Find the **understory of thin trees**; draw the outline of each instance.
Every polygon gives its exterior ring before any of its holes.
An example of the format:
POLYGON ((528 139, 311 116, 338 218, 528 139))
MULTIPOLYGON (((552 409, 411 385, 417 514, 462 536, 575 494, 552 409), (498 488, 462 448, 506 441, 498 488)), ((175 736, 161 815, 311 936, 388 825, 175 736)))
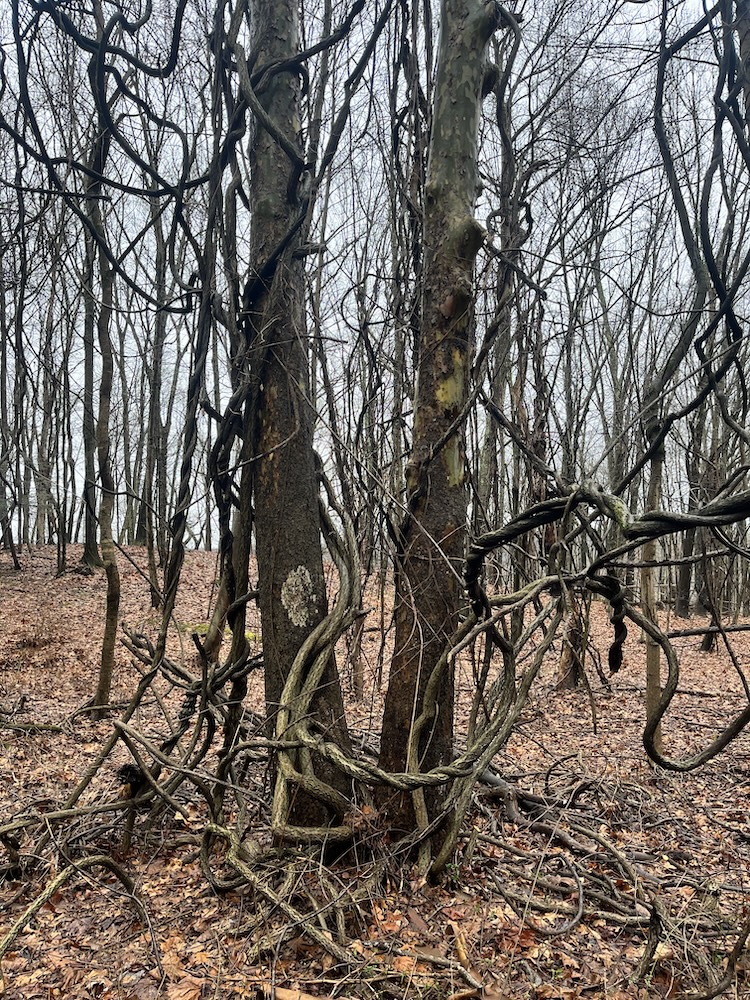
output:
MULTIPOLYGON (((179 812, 185 786, 206 811, 200 854, 211 885, 246 884, 346 966, 357 956, 284 889, 289 871, 247 853, 251 790, 264 774, 267 849, 313 851, 325 861, 359 850, 366 875, 356 890, 326 883, 328 912, 358 907, 394 867, 416 864, 423 876, 439 880, 453 860, 480 782, 491 787, 511 818, 523 812, 571 853, 571 869, 615 919, 645 927, 654 950, 675 918, 612 845, 560 798, 531 802, 495 767, 546 661, 556 659, 560 690, 619 670, 629 631, 645 641, 644 753, 660 768, 689 772, 717 756, 750 723, 750 691, 731 641, 750 616, 750 452, 747 321, 750 285, 750 2, 726 0, 713 4, 564 0, 313 0, 11 1, 0 15, 0 557, 16 568, 30 545, 56 545, 58 572, 107 572, 106 632, 89 712, 107 713, 118 626, 118 559, 134 544, 148 549, 146 586, 162 623, 152 636, 125 626, 120 637, 143 676, 92 767, 59 810, 0 826, 0 841, 20 844, 10 867, 29 871, 52 852, 116 747, 127 747, 137 779, 129 799, 96 806, 119 817, 127 844, 161 812, 179 812), (681 673, 673 642, 698 611, 706 648, 720 642, 749 696, 730 722, 688 757, 669 750, 669 714, 681 673), (202 547, 218 551, 217 594, 209 623, 179 656, 169 641, 185 551, 202 547), (587 618, 592 602, 605 602, 612 622, 608 664, 587 656, 587 618), (181 700, 160 736, 138 727, 138 705, 155 690, 181 700), (602 852, 633 894, 602 891, 582 865, 586 850, 602 852), (364 591, 382 605, 377 662, 363 653, 364 591), (354 735, 343 693, 373 697, 370 732, 354 735), (263 670, 266 711, 257 717, 246 705, 248 684, 263 670), (262 652, 248 638, 247 608, 258 604, 262 652), (68 559, 72 543, 85 544, 81 566, 68 559), (459 689, 470 692, 468 711, 457 710, 459 689)), ((127 887, 126 869, 92 845, 75 868, 105 866, 127 887)), ((750 928, 737 921, 733 963, 706 983, 707 997, 731 975, 750 928)), ((33 915, 29 909, 0 944, 0 956, 33 915)))

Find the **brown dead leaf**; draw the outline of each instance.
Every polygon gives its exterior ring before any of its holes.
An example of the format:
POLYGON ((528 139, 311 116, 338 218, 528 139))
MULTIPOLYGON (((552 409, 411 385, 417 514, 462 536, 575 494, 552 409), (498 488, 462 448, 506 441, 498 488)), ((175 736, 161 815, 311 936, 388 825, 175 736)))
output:
POLYGON ((23 955, 17 952, 15 953, 9 953, 3 958, 2 965, 2 970, 6 972, 16 972, 28 967, 29 963, 29 959, 23 955))
POLYGON ((168 1000, 201 1000, 203 987, 208 981, 204 979, 198 979, 190 975, 186 975, 178 982, 170 984, 168 988, 167 995, 168 1000))
POLYGON ((433 946, 428 945, 424 946, 418 946, 414 948, 416 954, 424 957, 428 960, 432 958, 443 959, 447 958, 448 954, 448 947, 445 945, 435 945, 433 946))
POLYGON ((580 963, 571 955, 563 951, 559 952, 559 958, 562 964, 566 969, 573 970, 580 968, 580 963))
POLYGON ((669 960, 674 958, 674 950, 670 944, 660 941, 657 945, 654 954, 654 959, 656 962, 669 960))
MULTIPOLYGON (((270 985, 262 984, 261 988, 263 995, 271 1000, 325 1000, 325 998, 315 997, 307 993, 297 989, 289 989, 278 986, 274 987, 270 985)), ((346 1000, 346 998, 341 998, 341 1000, 346 1000)))
POLYGON ((403 955, 401 956, 397 956, 393 959, 392 966, 394 970, 403 973, 410 974, 414 972, 417 964, 417 958, 410 956, 403 955))
MULTIPOLYGON (((709 877, 741 883, 747 871, 750 848, 737 836, 718 841, 714 818, 742 826, 747 812, 736 774, 746 774, 745 750, 735 758, 730 747, 712 774, 674 785, 650 772, 642 750, 640 711, 643 651, 634 636, 629 659, 615 685, 616 697, 601 702, 602 725, 597 736, 584 724, 585 699, 578 695, 540 699, 526 718, 531 740, 511 741, 502 766, 532 775, 551 758, 569 752, 573 732, 580 755, 570 779, 592 780, 603 805, 600 832, 626 851, 637 848, 652 857, 651 871, 689 868, 690 885, 676 884, 665 902, 680 915, 706 903, 704 890, 692 888, 709 877), (656 824, 640 830, 640 817, 647 812, 656 824), (665 809, 679 825, 658 825, 665 809), (683 828, 690 831, 688 841, 678 839, 683 828)), ((349 945, 365 962, 389 975, 393 956, 387 945, 408 943, 418 972, 431 957, 458 959, 461 947, 467 958, 483 965, 475 977, 500 976, 483 994, 484 1000, 533 995, 540 977, 548 997, 568 998, 577 983, 583 996, 602 996, 605 982, 625 982, 644 954, 644 934, 614 931, 606 918, 584 921, 570 933, 567 954, 519 923, 511 907, 495 894, 486 874, 494 866, 501 878, 508 854, 505 845, 480 841, 475 846, 476 865, 461 867, 462 891, 429 885, 414 876, 376 896, 367 931, 349 945), (445 926, 450 919, 460 928, 461 938, 445 926), (530 979, 518 959, 535 969, 530 979)), ((32 692, 23 721, 62 722, 89 696, 100 650, 104 576, 54 578, 55 550, 42 547, 28 554, 29 568, 13 578, 0 574, 0 704, 10 706, 32 692), (55 685, 41 683, 54 670, 55 685)), ((9 1000, 84 996, 81 967, 92 977, 90 1000, 154 1000, 161 972, 133 965, 151 961, 150 939, 137 925, 127 928, 106 898, 70 885, 52 898, 1 963, 9 1000)), ((186 860, 191 849, 164 848, 155 858, 130 853, 172 984, 164 987, 164 1000, 197 998, 199 983, 212 998, 220 969, 222 1000, 270 1000, 274 992, 254 984, 266 982, 268 968, 249 966, 246 943, 234 940, 237 897, 207 898, 199 864, 186 860)), ((84 772, 109 730, 83 716, 68 732, 4 740, 0 750, 0 806, 4 816, 34 808, 39 814, 59 806, 62 784, 84 772)), ((710 690, 711 698, 686 700, 674 717, 675 735, 689 751, 697 723, 714 726, 717 718, 710 706, 728 712, 740 686, 728 679, 719 656, 700 654, 698 641, 684 643, 679 655, 684 686, 710 690)), ((178 618, 192 624, 203 621, 214 583, 215 553, 188 552, 178 618)), ((648 986, 610 991, 608 1000, 640 1000, 679 995, 683 951, 679 937, 672 942, 674 957, 660 947, 648 986)), ((296 949, 285 947, 277 968, 279 1000, 306 1000, 310 995, 293 988, 312 968, 325 970, 332 959, 302 939, 296 949)), ((123 618, 150 631, 158 630, 158 616, 152 618, 147 584, 123 564, 123 618)), ((638 915, 648 919, 651 909, 632 897, 632 889, 620 870, 592 860, 591 872, 610 878, 638 915)), ((591 606, 591 644, 606 651, 612 635, 608 607, 591 606)), ((526 829, 504 824, 503 842, 523 852, 538 846, 526 829)), ((127 699, 138 677, 121 657, 116 698, 127 699)), ((259 711, 263 704, 262 673, 252 677, 247 702, 259 711)), ((372 705, 347 705, 362 730, 371 723, 372 705)), ((475 691, 468 673, 456 709, 464 712, 475 691)), ((384 638, 375 624, 364 640, 370 656, 384 638)), ((750 633, 738 638, 740 656, 750 662, 750 633)), ((114 772, 105 771, 98 791, 106 795, 114 772)), ((347 884, 360 877, 353 867, 338 873, 347 884)), ((14 921, 28 902, 24 897, 6 915, 14 921)), ((144 714, 144 732, 162 721, 144 714)), ((57 855, 50 858, 49 879, 59 870, 57 855)), ((740 977, 748 975, 749 961, 738 962, 740 977)), ((364 806, 359 816, 372 821, 371 807, 364 806)), ((144 553, 135 547, 129 554, 140 563, 144 553)), ((467 989, 452 1000, 477 996, 467 989)), ((380 607, 381 596, 373 592, 372 607, 380 607)), ((71 564, 81 549, 71 548, 71 564)))
POLYGON ((543 984, 535 988, 536 997, 540 1000, 572 1000, 576 1000, 581 995, 578 989, 563 987, 558 984, 543 984))
POLYGON ((169 978, 174 981, 178 981, 185 976, 185 970, 183 963, 175 951, 166 951, 162 957, 162 964, 164 971, 169 978))
POLYGON ((430 927, 417 910, 411 906, 407 906, 406 912, 409 922, 414 930, 426 936, 431 936, 430 927))

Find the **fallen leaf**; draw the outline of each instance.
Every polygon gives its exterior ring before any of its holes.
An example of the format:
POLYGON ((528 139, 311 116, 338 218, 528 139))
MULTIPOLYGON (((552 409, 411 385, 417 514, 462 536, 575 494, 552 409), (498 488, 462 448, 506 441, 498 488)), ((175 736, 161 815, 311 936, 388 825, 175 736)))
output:
POLYGON ((417 964, 417 958, 410 956, 396 956, 393 961, 392 966, 394 970, 403 973, 409 974, 413 973, 417 964))
MULTIPOLYGON (((267 997, 271 1000, 332 1000, 332 998, 326 998, 316 997, 297 989, 289 989, 277 986, 261 984, 261 989, 265 997, 267 997)), ((347 1000, 347 997, 337 997, 336 1000, 347 1000)))
POLYGON ((431 932, 428 924, 414 907, 409 906, 406 910, 407 917, 413 929, 422 934, 429 936, 431 932))
POLYGON ((654 954, 654 961, 665 961, 674 958, 674 950, 671 945, 660 941, 657 945, 654 954))
POLYGON ((167 991, 167 996, 168 1000, 201 1000, 203 987, 208 981, 204 979, 198 979, 192 976, 188 975, 183 977, 180 981, 170 984, 167 991))

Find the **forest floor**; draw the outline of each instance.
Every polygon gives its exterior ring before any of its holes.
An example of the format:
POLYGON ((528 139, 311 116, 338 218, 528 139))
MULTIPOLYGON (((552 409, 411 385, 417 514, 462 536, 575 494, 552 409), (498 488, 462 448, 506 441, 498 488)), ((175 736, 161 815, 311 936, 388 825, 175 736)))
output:
MULTIPOLYGON (((547 823, 513 823, 492 789, 480 789, 454 864, 442 884, 430 885, 405 866, 372 892, 348 927, 348 945, 363 961, 354 971, 345 971, 301 929, 280 939, 271 933, 283 917, 267 910, 259 924, 257 897, 248 886, 217 893, 207 883, 197 852, 204 817, 196 797, 143 833, 138 825, 129 850, 122 847, 122 818, 82 811, 65 825, 50 822, 41 864, 29 865, 47 814, 61 806, 112 731, 112 718, 96 722, 80 710, 94 692, 102 630, 105 586, 103 575, 56 574, 54 549, 24 552, 22 571, 13 572, 7 554, 0 552, 0 829, 18 817, 33 817, 33 829, 0 836, 0 953, 8 930, 13 937, 0 962, 0 992, 9 1000, 89 998, 100 1000, 228 1000, 390 997, 409 1000, 628 998, 699 996, 720 978, 750 907, 749 737, 743 733, 711 763, 686 775, 649 766, 642 745, 645 647, 631 628, 622 669, 607 685, 589 668, 590 691, 557 692, 554 655, 533 689, 517 732, 495 763, 499 773, 530 794, 573 793, 594 833, 623 855, 647 897, 657 895, 670 915, 649 947, 649 907, 637 904, 636 887, 595 852, 580 860, 626 907, 618 911, 592 893, 579 913, 580 893, 564 844, 547 823), (144 910, 139 911, 120 880, 101 867, 84 867, 55 882, 68 865, 95 852, 111 853, 133 880, 144 910), (548 909, 545 880, 569 879, 558 914, 548 909), (16 928, 35 899, 43 905, 16 928), (641 927, 622 914, 641 914, 641 927)), ((708 743, 747 703, 741 680, 725 652, 701 653, 699 637, 676 640, 681 669, 680 693, 665 723, 665 745, 670 756, 689 756, 708 743)), ((193 664, 196 655, 189 636, 210 616, 216 567, 215 555, 188 553, 171 641, 171 655, 193 664)), ((354 731, 364 739, 376 730, 382 698, 382 609, 374 603, 365 629, 366 700, 355 704, 345 677, 354 731)), ((143 576, 123 557, 121 619, 152 635, 159 624, 143 576)), ((118 766, 130 760, 121 743, 78 804, 88 806, 118 796, 118 766)), ((124 707, 141 677, 132 657, 120 647, 112 701, 124 707)), ((165 726, 155 697, 144 704, 132 722, 158 741, 165 726)), ((612 633, 604 604, 592 607, 592 644, 605 657, 612 633)), ((739 953, 733 982, 715 996, 750 997, 750 959, 739 953)), ((345 888, 363 878, 362 869, 350 857, 339 862, 329 877, 345 888)), ((262 676, 252 673, 247 708, 262 711, 262 676)), ((750 666, 750 640, 742 632, 733 638, 739 665, 750 666)), ((314 899, 315 860, 299 872, 314 899)), ((464 710, 472 676, 460 676, 459 712, 464 710)), ((258 826, 268 822, 262 801, 257 803, 258 826)), ((255 640, 260 626, 251 617, 248 635, 255 640)), ((129 548, 127 554, 142 566, 143 553, 129 548)), ((72 548, 68 566, 74 567, 80 551, 72 548)))

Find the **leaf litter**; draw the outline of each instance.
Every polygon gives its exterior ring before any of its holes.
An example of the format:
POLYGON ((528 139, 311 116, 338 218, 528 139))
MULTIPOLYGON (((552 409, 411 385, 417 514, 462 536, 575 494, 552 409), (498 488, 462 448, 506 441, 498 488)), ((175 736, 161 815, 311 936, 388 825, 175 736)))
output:
MULTIPOLYGON (((593 878, 642 916, 640 926, 591 898, 581 919, 573 921, 581 890, 559 832, 575 841, 575 831, 550 827, 542 814, 515 822, 491 789, 480 788, 454 863, 442 884, 432 886, 407 866, 392 872, 346 933, 361 965, 347 971, 299 929, 280 938, 257 922, 256 902, 247 886, 216 893, 206 882, 198 851, 204 817, 197 802, 187 802, 180 815, 166 815, 120 857, 121 832, 110 816, 83 815, 28 878, 24 870, 22 834, 4 836, 5 873, 0 891, 0 939, 79 849, 110 851, 133 879, 148 918, 144 923, 119 879, 100 869, 83 870, 52 894, 10 945, 0 964, 6 1000, 96 997, 100 1000, 177 1000, 339 997, 458 998, 642 998, 699 995, 709 981, 717 982, 748 911, 750 742, 744 733, 717 758, 694 774, 669 773, 649 765, 641 743, 646 649, 635 634, 628 636, 623 670, 606 686, 589 670, 590 691, 557 692, 554 658, 530 697, 520 724, 495 765, 498 773, 531 796, 567 796, 598 822, 598 829, 670 911, 669 930, 649 947, 649 911, 594 849, 585 861, 593 878)), ((103 626, 105 578, 70 572, 56 577, 54 549, 27 551, 21 573, 0 569, 0 827, 28 813, 43 817, 65 801, 111 731, 111 720, 96 722, 80 710, 94 690, 103 626)), ((689 755, 706 744, 745 705, 741 681, 722 652, 700 653, 700 637, 675 640, 681 667, 680 693, 665 721, 665 743, 671 756, 689 755)), ((364 635, 365 699, 355 703, 343 646, 340 657, 352 723, 365 740, 375 727, 382 701, 389 638, 377 591, 372 591, 364 635)), ((187 555, 170 643, 171 654, 186 661, 196 654, 189 635, 208 621, 215 591, 216 555, 193 551, 187 555)), ((123 558, 121 619, 142 632, 154 634, 160 623, 143 576, 123 558)), ((112 699, 124 706, 142 675, 129 653, 119 647, 112 699)), ((117 794, 117 768, 131 759, 120 743, 92 792, 104 798, 117 794)), ((605 606, 593 604, 591 643, 605 653, 611 636, 605 606)), ((750 961, 740 953, 735 978, 722 995, 750 998, 750 961)), ((469 709, 472 679, 466 663, 458 669, 458 716, 469 709)), ((362 879, 362 868, 350 857, 340 861, 336 875, 344 885, 362 879)), ((141 729, 164 727, 161 713, 147 701, 136 720, 141 729)), ((262 676, 250 673, 249 710, 263 712, 262 676)), ((750 640, 742 632, 732 637, 739 663, 750 663, 750 640)), ((251 609, 247 633, 259 644, 260 622, 251 609)), ((130 559, 144 567, 143 550, 127 549, 130 559)), ((80 550, 71 546, 69 564, 74 565, 80 550)))

